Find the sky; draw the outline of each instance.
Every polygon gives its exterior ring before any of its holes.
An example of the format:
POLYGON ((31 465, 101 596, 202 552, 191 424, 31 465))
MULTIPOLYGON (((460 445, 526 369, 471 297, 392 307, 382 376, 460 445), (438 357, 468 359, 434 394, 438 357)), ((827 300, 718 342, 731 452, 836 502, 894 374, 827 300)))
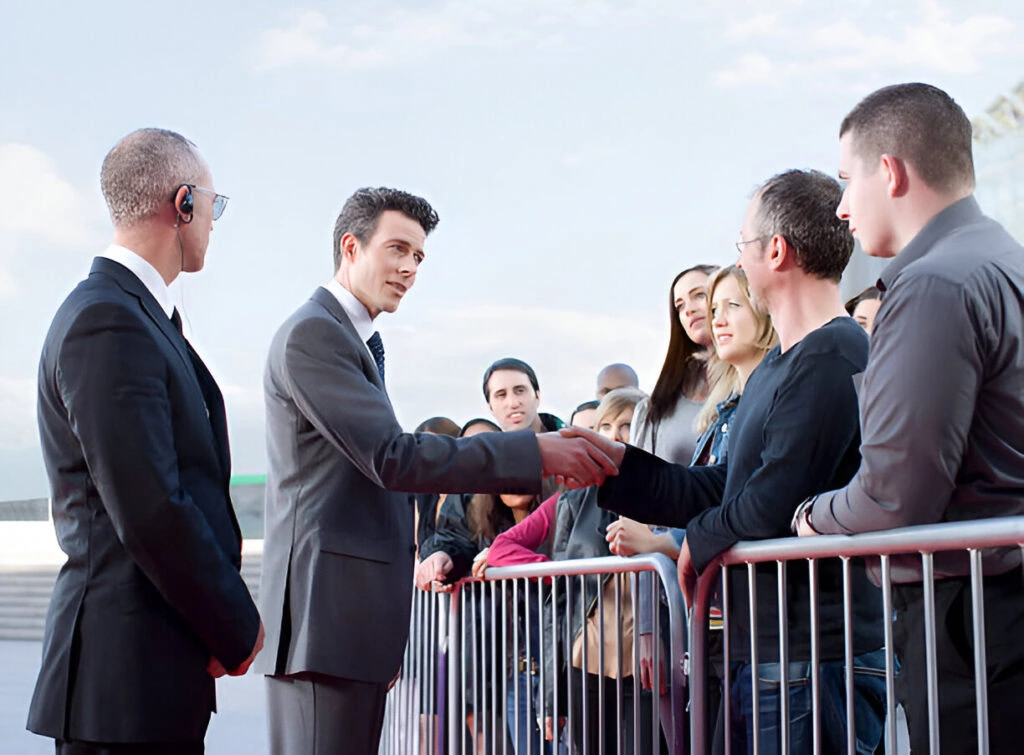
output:
POLYGON ((362 185, 394 186, 427 197, 441 216, 416 283, 396 314, 377 318, 387 350, 389 395, 406 429, 435 414, 463 421, 488 414, 479 380, 496 358, 515 355, 534 365, 541 382, 542 409, 566 418, 575 405, 592 397, 596 372, 608 362, 630 362, 649 391, 657 376, 668 339, 668 285, 677 272, 697 262, 730 263, 745 205, 758 184, 780 170, 813 167, 835 174, 839 123, 859 99, 881 85, 923 80, 948 90, 972 116, 1024 79, 1024 2, 935 0, 820 2, 809 0, 686 2, 675 0, 422 0, 418 2, 221 2, 192 5, 105 1, 0 0, 0 484, 0 500, 46 496, 47 489, 34 414, 39 352, 53 313, 110 239, 111 228, 99 189, 100 162, 119 137, 142 126, 177 130, 196 142, 213 170, 216 189, 232 198, 213 233, 204 271, 174 283, 192 341, 226 393, 235 474, 264 472, 262 373, 269 342, 278 325, 332 275, 331 233, 343 201, 362 185))

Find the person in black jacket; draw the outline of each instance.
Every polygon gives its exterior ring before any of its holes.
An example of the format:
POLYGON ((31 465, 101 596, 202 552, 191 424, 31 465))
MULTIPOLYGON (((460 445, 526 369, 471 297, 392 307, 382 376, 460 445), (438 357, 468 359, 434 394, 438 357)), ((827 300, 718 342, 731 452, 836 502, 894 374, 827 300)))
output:
MULTIPOLYGON (((432 557, 447 560, 446 577, 443 583, 428 578, 435 573, 428 567, 416 570, 417 585, 422 589, 451 590, 456 582, 469 574, 475 556, 492 543, 495 537, 523 519, 540 505, 540 496, 508 494, 498 496, 489 494, 448 495, 441 506, 434 534, 421 545, 421 555, 426 561, 432 557)), ((491 684, 500 684, 500 678, 490 659, 491 637, 497 633, 500 638, 500 627, 493 625, 490 595, 488 591, 475 591, 462 599, 463 611, 469 610, 474 615, 463 618, 468 632, 462 654, 466 677, 467 726, 470 737, 479 737, 483 732, 483 718, 476 715, 479 702, 492 700, 491 684), (483 680, 478 688, 473 685, 474 675, 471 670, 475 667, 483 680), (469 627, 476 627, 475 637, 469 627)), ((505 731, 501 715, 494 717, 496 733, 505 731)), ((534 597, 532 615, 539 616, 539 605, 534 597)), ((534 637, 534 647, 539 648, 539 638, 534 637)), ((486 705, 480 710, 491 713, 486 705)), ((507 655, 506 648, 501 648, 500 653, 507 655)), ((461 625, 451 629, 458 632, 461 625)))

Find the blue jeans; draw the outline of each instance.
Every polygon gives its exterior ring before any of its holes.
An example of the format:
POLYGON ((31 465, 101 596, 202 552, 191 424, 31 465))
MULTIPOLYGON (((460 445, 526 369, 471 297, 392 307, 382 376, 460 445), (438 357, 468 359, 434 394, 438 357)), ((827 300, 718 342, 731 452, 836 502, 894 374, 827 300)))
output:
MULTIPOLYGON (((884 649, 854 657, 854 723, 857 755, 871 755, 880 742, 884 727, 886 699, 884 674, 885 662, 884 649)), ((826 753, 846 753, 846 715, 844 662, 836 661, 820 663, 821 752, 826 753)), ((794 753, 813 752, 813 725, 810 662, 794 662, 789 664, 789 709, 790 751, 794 753)), ((769 755, 781 751, 779 663, 760 663, 759 671, 760 752, 769 755)), ((732 690, 732 746, 734 752, 753 752, 754 726, 750 663, 734 664, 732 690)))
POLYGON ((507 695, 507 717, 509 733, 517 755, 556 755, 565 755, 566 746, 560 742, 553 743, 544 740, 542 731, 537 724, 538 718, 543 719, 543 701, 540 697, 539 677, 522 671, 517 676, 516 682, 519 690, 518 705, 518 720, 516 706, 515 687, 510 686, 507 695), (557 745, 557 750, 553 750, 552 744, 557 745))

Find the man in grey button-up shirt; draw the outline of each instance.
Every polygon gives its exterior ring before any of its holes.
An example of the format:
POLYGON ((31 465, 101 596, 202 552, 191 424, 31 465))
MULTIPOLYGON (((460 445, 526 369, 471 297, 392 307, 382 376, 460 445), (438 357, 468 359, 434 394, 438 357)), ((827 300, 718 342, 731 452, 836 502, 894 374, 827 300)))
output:
MULTIPOLYGON (((866 532, 943 521, 958 521, 1024 513, 1024 249, 997 223, 983 215, 975 199, 970 123, 960 108, 942 91, 920 83, 883 88, 862 101, 846 118, 840 132, 840 177, 848 183, 838 211, 871 256, 895 257, 881 276, 882 304, 875 323, 869 363, 861 385, 862 460, 859 472, 847 487, 817 497, 796 514, 799 534, 866 532)), ((1017 751, 1016 719, 1024 703, 1024 597, 1018 547, 985 554, 991 751, 1017 751), (992 641, 1013 638, 1006 646, 992 641)), ((942 751, 971 752, 976 746, 973 680, 973 649, 967 555, 936 555, 936 594, 942 751)), ((894 563, 896 619, 894 644, 903 666, 896 690, 907 712, 913 751, 929 750, 920 559, 910 557, 894 563)))

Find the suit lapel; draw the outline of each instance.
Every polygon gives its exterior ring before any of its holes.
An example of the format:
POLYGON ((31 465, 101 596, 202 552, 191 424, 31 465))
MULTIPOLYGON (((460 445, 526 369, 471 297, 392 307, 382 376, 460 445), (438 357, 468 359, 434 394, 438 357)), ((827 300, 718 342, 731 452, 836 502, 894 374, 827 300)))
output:
POLYGON ((364 372, 369 380, 386 393, 386 388, 382 382, 375 362, 370 354, 366 345, 362 340, 344 309, 333 294, 324 287, 319 287, 310 299, 325 308, 342 326, 354 341, 360 345, 359 353, 364 372))

